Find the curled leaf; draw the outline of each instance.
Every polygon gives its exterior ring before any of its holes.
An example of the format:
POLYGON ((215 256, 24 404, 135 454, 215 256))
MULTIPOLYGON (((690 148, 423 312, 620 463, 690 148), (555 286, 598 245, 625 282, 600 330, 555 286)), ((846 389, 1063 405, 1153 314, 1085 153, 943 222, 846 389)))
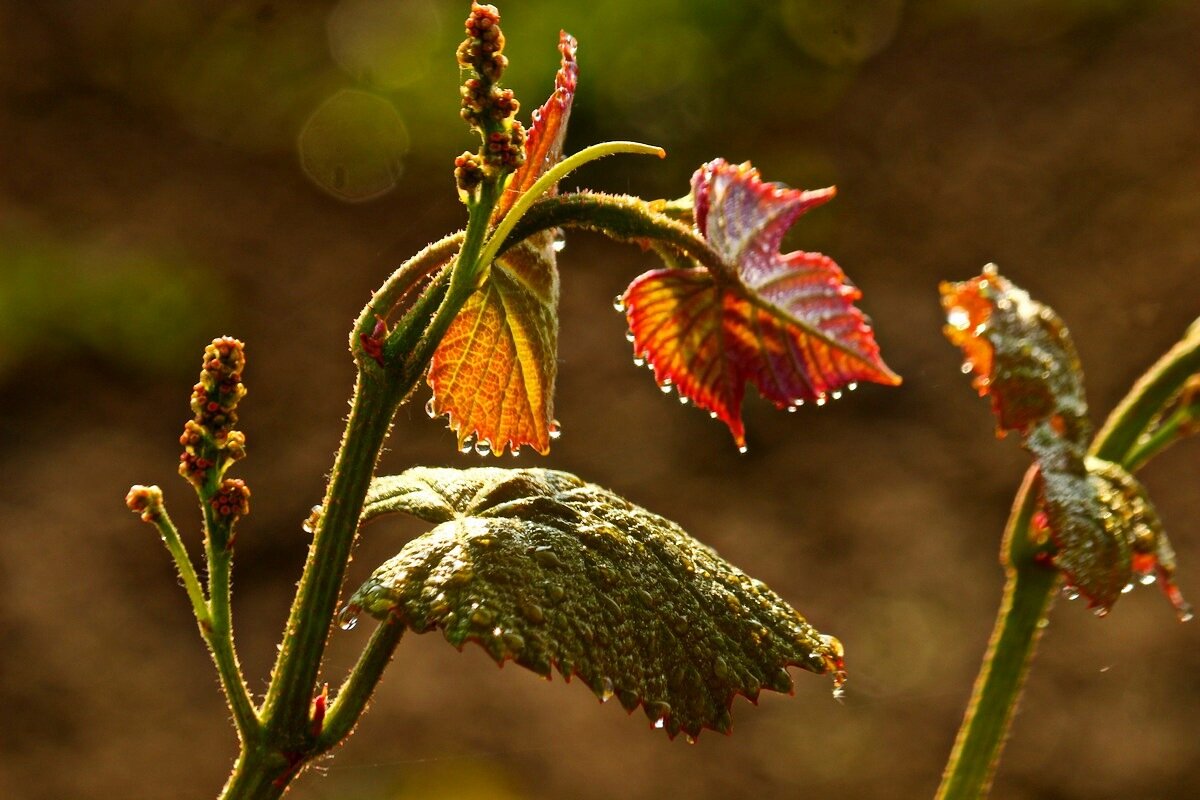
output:
POLYGON ((510 659, 548 678, 555 667, 566 679, 577 674, 603 701, 615 696, 629 712, 640 704, 656 727, 694 737, 705 727, 728 732, 732 699, 738 693, 755 700, 762 688, 791 691, 788 665, 843 678, 840 643, 819 633, 774 592, 731 565, 673 523, 566 473, 546 470, 440 469, 419 468, 375 481, 368 497, 363 519, 403 511, 441 525, 408 543, 396 557, 382 565, 352 597, 349 608, 382 617, 392 613, 417 633, 439 628, 453 645, 476 641, 500 664, 510 659))
MULTIPOLYGON (((544 454, 548 452, 553 428, 553 399, 557 368, 559 278, 557 273, 555 232, 544 230, 524 240, 494 261, 478 291, 463 306, 433 356, 427 378, 433 392, 431 409, 434 415, 447 415, 461 449, 472 439, 495 455, 527 445, 544 454)), ((499 222, 520 196, 561 158, 577 77, 576 40, 562 31, 559 44, 562 60, 551 97, 535 114, 526 141, 526 162, 511 175, 493 214, 493 222, 499 222)))
POLYGON ((798 216, 833 197, 835 190, 802 191, 764 182, 749 164, 731 165, 719 159, 702 166, 691 179, 695 226, 715 254, 716 263, 687 269, 661 269, 643 274, 628 287, 621 300, 634 340, 635 357, 648 359, 660 384, 676 386, 680 394, 726 423, 739 447, 746 443, 740 409, 747 382, 755 385, 763 397, 783 409, 814 401, 819 405, 866 380, 895 386, 901 379, 883 363, 868 320, 853 303, 862 296, 832 259, 816 252, 779 253, 781 239, 798 216))
POLYGON ((973 384, 982 396, 990 396, 999 436, 1015 430, 1038 464, 1041 480, 1041 522, 1054 544, 1054 563, 1100 614, 1107 613, 1136 575, 1158 575, 1181 616, 1189 612, 1170 579, 1174 571, 1174 555, 1141 485, 1118 464, 1087 457, 1091 431, 1080 363, 1068 330, 1055 312, 1000 275, 992 264, 980 276, 961 283, 942 283, 942 303, 947 315, 946 336, 965 353, 964 370, 974 373, 973 384))

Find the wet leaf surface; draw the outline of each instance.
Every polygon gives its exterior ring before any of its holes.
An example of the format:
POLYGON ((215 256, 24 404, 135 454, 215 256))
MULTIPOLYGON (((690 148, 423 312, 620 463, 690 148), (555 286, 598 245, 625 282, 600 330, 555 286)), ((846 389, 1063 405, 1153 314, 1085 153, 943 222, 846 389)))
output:
POLYGON ((1037 462, 1041 477, 1041 520, 1056 546, 1054 561, 1069 585, 1085 595, 1098 614, 1105 614, 1136 577, 1159 578, 1180 616, 1191 615, 1173 583, 1174 554, 1140 482, 1119 465, 1086 456, 1092 433, 1083 383, 1083 371, 1068 330, 1053 309, 1036 301, 988 265, 980 276, 964 282, 941 284, 942 303, 947 315, 946 337, 965 352, 964 372, 974 373, 973 384, 981 396, 990 396, 999 437, 1015 430, 1037 462))
POLYGON ((809 402, 823 404, 865 380, 895 386, 901 379, 884 364, 867 317, 853 304, 862 296, 832 259, 816 252, 778 252, 784 233, 802 213, 833 198, 834 190, 801 191, 762 181, 750 164, 732 165, 718 159, 700 168, 692 178, 692 199, 696 227, 724 266, 719 270, 697 265, 690 269, 661 269, 643 274, 630 285, 620 300, 634 338, 634 357, 650 361, 659 385, 674 385, 680 394, 727 424, 738 446, 746 444, 741 409, 746 383, 753 384, 764 398, 783 409, 809 402))
POLYGON ((449 469, 418 468, 374 482, 363 519, 404 511, 440 525, 408 543, 397 556, 381 566, 350 600, 350 609, 383 617, 392 612, 417 633, 439 628, 454 646, 475 640, 499 663, 511 659, 541 675, 579 676, 603 701, 615 696, 631 713, 639 704, 656 727, 695 738, 704 727, 729 732, 731 702, 738 693, 755 700, 762 688, 791 692, 790 665, 843 679, 840 643, 818 631, 768 587, 732 566, 673 523, 568 473, 547 470, 449 469))
MULTIPOLYGON (((479 290, 465 303, 434 354, 427 379, 433 391, 432 414, 449 416, 449 426, 457 435, 460 449, 474 442, 482 452, 498 455, 527 445, 544 454, 548 453, 553 430, 553 400, 557 368, 559 278, 556 263, 556 232, 544 231, 531 236, 495 260, 479 290)), ((575 40, 563 31, 558 44, 562 59, 551 98, 534 113, 526 144, 526 161, 513 173, 497 205, 492 221, 500 221, 516 200, 561 159, 576 83, 575 40)))

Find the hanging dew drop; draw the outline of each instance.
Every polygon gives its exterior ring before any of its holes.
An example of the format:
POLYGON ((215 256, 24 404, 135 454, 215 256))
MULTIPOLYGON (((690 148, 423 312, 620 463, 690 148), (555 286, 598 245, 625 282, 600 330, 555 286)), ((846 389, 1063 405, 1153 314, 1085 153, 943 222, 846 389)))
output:
POLYGON ((795 413, 797 409, 797 406, 793 405, 789 405, 786 409, 788 413, 795 413))
POLYGON ((356 627, 358 620, 359 609, 351 605, 347 605, 340 610, 338 617, 339 628, 344 631, 348 631, 352 630, 356 627))
POLYGON ((969 360, 964 361, 960 367, 962 374, 970 374, 974 368, 974 363, 969 360))
POLYGON ((743 444, 738 447, 738 450, 739 454, 746 454, 748 451, 748 446, 743 444))
POLYGON ((487 441, 482 439, 474 444, 474 450, 477 455, 486 457, 491 454, 491 444, 487 441))
POLYGON ((623 296, 619 295, 614 298, 613 305, 614 310, 620 313, 625 313, 626 308, 623 296))
POLYGON ((520 447, 513 444, 510 448, 510 453, 513 458, 519 457, 520 453, 520 447))
POLYGON ((665 726, 665 717, 657 719, 653 724, 653 728, 662 730, 665 726))
POLYGON ((858 384, 855 382, 850 382, 847 387, 848 391, 854 391, 858 388, 858 384))
POLYGON ((558 420, 553 420, 550 424, 548 432, 549 438, 552 440, 558 440, 562 435, 561 425, 558 420))
POLYGON ((555 230, 555 232, 552 244, 552 248, 555 253, 560 253, 565 249, 566 243, 566 239, 561 228, 555 230))
POLYGON ((634 365, 637 367, 643 367, 647 364, 645 358, 639 356, 635 356, 632 360, 634 365))
POLYGON ((606 703, 614 696, 614 685, 612 679, 605 676, 601 681, 599 690, 597 693, 601 703, 606 703))
POLYGON ((681 394, 678 398, 680 405, 688 405, 690 401, 689 402, 689 398, 681 394))
POLYGON ((431 396, 425 404, 425 412, 429 418, 434 419, 437 415, 434 398, 431 396))
POLYGON ((960 331, 966 331, 970 326, 970 316, 966 309, 958 306, 950 310, 947 317, 948 322, 950 326, 960 331))
POLYGON ((1138 579, 1141 584, 1145 586, 1153 585, 1156 581, 1156 575, 1153 573, 1145 573, 1138 579))
POLYGON ((842 396, 842 392, 840 391, 836 391, 832 392, 832 399, 835 400, 839 400, 842 396))
POLYGON ((818 395, 815 402, 818 407, 826 405, 827 400, 825 395, 818 395))
POLYGON ((627 342, 632 343, 635 341, 635 336, 632 330, 626 330, 625 334, 625 338, 627 342))
POLYGON ((1127 594, 1133 591, 1135 584, 1131 582, 1127 584, 1122 588, 1121 593, 1123 594, 1127 594))

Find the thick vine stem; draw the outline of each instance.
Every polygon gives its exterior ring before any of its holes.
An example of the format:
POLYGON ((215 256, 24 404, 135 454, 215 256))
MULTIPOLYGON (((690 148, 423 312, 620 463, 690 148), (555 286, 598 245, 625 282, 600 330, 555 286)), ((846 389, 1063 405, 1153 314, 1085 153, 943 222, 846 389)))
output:
MULTIPOLYGON (((1037 503, 1037 466, 1030 468, 1018 493, 1006 530, 1001 556, 1007 573, 1004 595, 993 634, 937 795, 938 800, 972 800, 987 796, 1027 674, 1060 579, 1050 560, 1052 546, 1037 539, 1030 529, 1037 503)), ((1200 368, 1200 320, 1189 328, 1184 338, 1138 380, 1124 400, 1118 405, 1092 443, 1091 455, 1119 463, 1131 471, 1175 440, 1174 436, 1145 436, 1150 425, 1200 368)))
POLYGON ((360 369, 345 433, 335 461, 318 524, 284 634, 262 714, 270 735, 286 753, 308 750, 307 722, 310 704, 352 546, 355 539, 363 502, 395 410, 406 392, 380 368, 360 369))

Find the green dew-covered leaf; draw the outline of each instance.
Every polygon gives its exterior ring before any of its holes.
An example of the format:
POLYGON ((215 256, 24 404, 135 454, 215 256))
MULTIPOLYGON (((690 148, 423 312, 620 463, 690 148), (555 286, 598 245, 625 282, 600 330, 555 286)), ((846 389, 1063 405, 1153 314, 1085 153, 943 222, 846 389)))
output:
POLYGON ((754 700, 762 688, 791 691, 790 665, 843 679, 840 643, 818 631, 767 586, 738 570, 673 523, 568 473, 548 470, 481 468, 464 470, 419 468, 374 482, 363 519, 400 511, 442 524, 408 543, 397 556, 382 565, 351 598, 349 609, 383 618, 392 613, 417 633, 439 628, 454 646, 477 641, 499 664, 510 659, 547 678, 555 668, 567 679, 577 674, 603 701, 615 696, 629 712, 641 704, 647 716, 673 736, 681 731, 694 738, 704 727, 728 732, 732 699, 739 693, 754 700))

